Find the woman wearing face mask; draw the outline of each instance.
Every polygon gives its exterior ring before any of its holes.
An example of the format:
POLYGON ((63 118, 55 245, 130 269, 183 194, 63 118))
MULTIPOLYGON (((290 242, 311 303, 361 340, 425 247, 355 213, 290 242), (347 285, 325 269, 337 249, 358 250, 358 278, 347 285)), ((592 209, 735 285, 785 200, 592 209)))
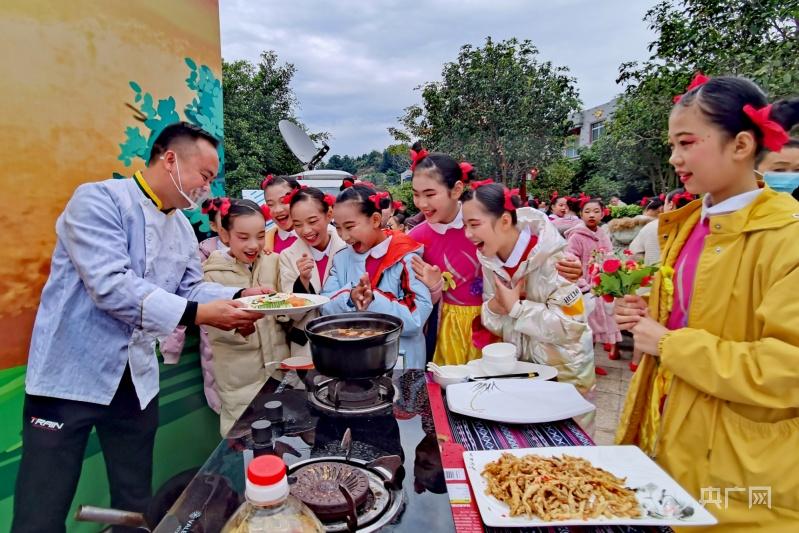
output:
MULTIPOLYGON (((335 255, 346 248, 346 244, 331 225, 335 200, 331 195, 327 195, 315 188, 308 187, 295 190, 289 197, 290 214, 298 240, 280 254, 280 284, 282 292, 320 294, 330 273, 335 255)), ((292 356, 310 356, 310 348, 304 329, 307 322, 318 316, 318 312, 313 311, 301 316, 293 315, 288 337, 291 343, 292 356)))
MULTIPOLYGON (((780 151, 774 152, 765 149, 758 157, 756 163, 756 171, 763 176, 765 183, 776 190, 792 194, 795 199, 799 200, 799 137, 790 139, 780 151)), ((787 131, 791 127, 786 127, 787 131)))

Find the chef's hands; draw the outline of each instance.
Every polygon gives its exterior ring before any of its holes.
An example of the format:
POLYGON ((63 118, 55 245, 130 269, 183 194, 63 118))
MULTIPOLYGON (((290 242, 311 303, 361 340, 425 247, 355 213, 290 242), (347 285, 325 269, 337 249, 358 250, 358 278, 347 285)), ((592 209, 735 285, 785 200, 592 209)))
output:
POLYGON ((365 311, 374 299, 374 296, 368 274, 364 273, 361 277, 358 284, 350 291, 350 298, 355 305, 358 311, 365 311))
POLYGON ((314 260, 306 254, 302 254, 302 256, 296 261, 296 265, 299 272, 299 278, 306 290, 309 288, 313 270, 316 266, 314 260))
POLYGON ((442 281, 442 272, 438 266, 430 265, 423 260, 417 255, 412 256, 412 267, 417 278, 423 282, 428 289, 433 289, 439 285, 442 281))
POLYGON ((495 294, 493 298, 489 303, 489 308, 497 314, 508 315, 516 303, 521 299, 521 294, 524 279, 518 281, 514 286, 508 287, 503 279, 494 273, 495 294))
POLYGON ((254 324, 256 320, 263 318, 264 314, 240 309, 245 306, 243 303, 235 300, 219 300, 198 305, 195 324, 212 326, 224 330, 236 330, 244 336, 246 336, 254 332, 254 324))
POLYGON ((557 261, 556 268, 560 276, 573 283, 578 281, 582 274, 582 265, 580 260, 573 254, 569 253, 565 253, 562 258, 557 261))

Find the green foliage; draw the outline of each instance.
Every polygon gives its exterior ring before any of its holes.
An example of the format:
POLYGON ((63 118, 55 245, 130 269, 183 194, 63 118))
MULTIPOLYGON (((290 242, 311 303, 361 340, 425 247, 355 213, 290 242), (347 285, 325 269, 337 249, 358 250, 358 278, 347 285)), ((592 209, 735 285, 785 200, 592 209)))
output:
POLYGON ((601 198, 607 201, 613 196, 619 195, 619 183, 601 174, 597 174, 588 179, 581 189, 587 195, 593 198, 601 198))
POLYGON ((405 204, 406 212, 409 216, 419 213, 413 202, 413 197, 412 184, 410 180, 408 180, 399 185, 391 186, 388 188, 391 193, 392 197, 395 201, 401 201, 405 204))
POLYGON ((409 148, 407 144, 395 144, 388 147, 381 152, 375 150, 371 152, 354 158, 348 155, 342 156, 335 154, 331 156, 326 164, 320 167, 333 170, 342 170, 358 176, 363 179, 370 181, 380 186, 398 185, 400 174, 408 169, 410 164, 409 154, 409 148))
POLYGON ((740 75, 754 79, 773 99, 794 95, 799 81, 799 0, 662 0, 646 13, 645 20, 657 36, 650 46, 653 55, 646 61, 621 64, 618 82, 627 86, 605 136, 594 144, 594 154, 601 152, 601 167, 597 171, 639 192, 661 193, 679 186, 676 177, 668 162, 667 123, 674 95, 682 93, 696 71, 702 71, 708 75, 740 75))
POLYGON ((625 218, 634 217, 642 214, 644 209, 640 205, 634 204, 630 204, 625 206, 610 206, 611 216, 613 218, 625 218))
MULTIPOLYGON (((127 104, 134 112, 134 118, 142 123, 149 132, 145 135, 138 126, 125 128, 125 140, 119 145, 120 151, 118 158, 126 166, 131 166, 134 160, 139 159, 146 162, 157 137, 166 126, 182 120, 176 109, 176 100, 171 96, 158 100, 156 105, 152 94, 144 91, 138 83, 132 80, 128 83, 134 94, 134 105, 127 104)), ((223 137, 223 116, 221 83, 208 66, 203 65, 198 68, 194 61, 188 57, 184 59, 190 73, 186 81, 187 87, 196 93, 191 102, 184 107, 183 111, 186 121, 202 128, 221 141, 223 137)), ((225 172, 225 163, 223 147, 219 145, 220 168, 219 176, 211 185, 211 196, 224 195, 225 172)), ((207 218, 199 210, 184 211, 198 233, 205 234, 210 231, 207 218)))
POLYGON ((527 191, 529 196, 536 197, 540 199, 549 198, 553 191, 557 191, 561 194, 567 194, 572 188, 572 184, 576 170, 576 162, 567 158, 561 157, 542 169, 534 181, 528 182, 527 191))
MULTIPOLYGON (((278 130, 278 121, 288 119, 300 124, 295 115, 298 103, 290 85, 296 68, 290 63, 280 64, 274 51, 263 51, 257 65, 241 59, 231 62, 223 61, 223 87, 225 99, 225 113, 224 117, 227 191, 229 196, 238 197, 242 189, 258 189, 265 173, 282 174, 292 174, 302 171, 301 164, 286 146, 278 130)), ((326 133, 309 134, 313 140, 322 140, 328 137, 326 133)))
POLYGON ((564 140, 571 126, 568 116, 580 107, 574 79, 568 75, 568 69, 538 59, 538 51, 531 41, 512 39, 495 43, 489 36, 482 47, 463 46, 456 61, 444 65, 441 82, 428 82, 421 86, 423 105, 408 107, 400 118, 401 128, 389 128, 389 132, 399 141, 404 142, 421 139, 429 149, 435 149, 472 162, 481 176, 492 176, 506 183, 516 184, 532 167, 542 168, 560 157, 564 140))

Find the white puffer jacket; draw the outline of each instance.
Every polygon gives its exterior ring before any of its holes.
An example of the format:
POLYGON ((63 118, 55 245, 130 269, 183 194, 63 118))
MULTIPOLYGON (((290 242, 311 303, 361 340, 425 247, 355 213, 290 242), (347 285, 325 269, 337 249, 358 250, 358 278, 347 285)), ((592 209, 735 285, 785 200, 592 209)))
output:
POLYGON ((527 259, 521 262, 514 276, 510 279, 501 261, 496 257, 489 258, 477 253, 483 267, 484 290, 483 294, 482 321, 485 327, 504 340, 517 346, 521 360, 553 366, 559 370, 558 381, 574 384, 585 397, 592 398, 595 385, 594 355, 591 330, 588 325, 583 296, 577 284, 567 281, 557 273, 556 262, 564 256, 566 242, 544 214, 532 208, 521 208, 516 211, 518 230, 526 229, 539 239, 527 259), (490 310, 488 304, 495 294, 495 273, 511 287, 524 278, 525 299, 517 303, 508 315, 498 315, 490 310))

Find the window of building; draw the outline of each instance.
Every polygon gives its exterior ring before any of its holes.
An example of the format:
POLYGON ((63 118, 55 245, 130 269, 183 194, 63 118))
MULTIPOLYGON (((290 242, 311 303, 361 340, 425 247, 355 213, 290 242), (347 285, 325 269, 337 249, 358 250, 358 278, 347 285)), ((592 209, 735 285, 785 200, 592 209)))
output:
POLYGON ((576 158, 578 155, 577 151, 578 147, 578 136, 573 135, 566 138, 564 145, 564 153, 565 157, 572 158, 576 158))
POLYGON ((605 134, 605 126, 604 121, 600 121, 591 124, 591 128, 590 137, 591 142, 594 142, 605 134))

